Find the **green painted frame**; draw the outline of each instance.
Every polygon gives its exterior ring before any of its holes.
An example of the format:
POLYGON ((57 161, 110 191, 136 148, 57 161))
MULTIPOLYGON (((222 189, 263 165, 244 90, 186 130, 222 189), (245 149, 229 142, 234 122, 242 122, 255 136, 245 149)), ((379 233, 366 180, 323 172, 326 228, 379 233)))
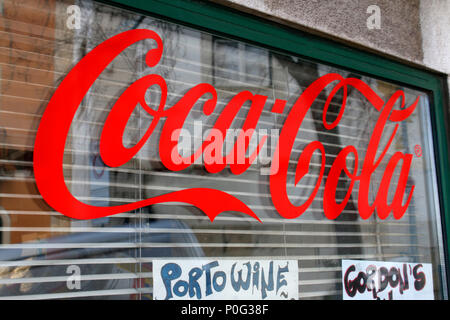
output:
POLYGON ((95 0, 97 1, 128 9, 206 31, 266 47, 273 50, 306 58, 310 60, 330 65, 415 88, 427 92, 430 97, 431 115, 436 161, 436 165, 443 230, 444 246, 446 260, 447 292, 450 297, 450 184, 449 141, 449 102, 445 75, 398 62, 393 59, 351 47, 342 43, 320 37, 230 8, 202 0, 95 0))

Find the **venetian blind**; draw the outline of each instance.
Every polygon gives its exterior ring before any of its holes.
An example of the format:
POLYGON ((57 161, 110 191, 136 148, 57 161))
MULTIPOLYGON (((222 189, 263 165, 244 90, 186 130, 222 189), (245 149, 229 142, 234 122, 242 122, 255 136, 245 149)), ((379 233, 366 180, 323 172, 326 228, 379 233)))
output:
MULTIPOLYGON (((353 190, 348 206, 336 220, 327 220, 322 209, 323 182, 313 203, 305 213, 296 219, 284 219, 275 209, 271 201, 268 170, 279 133, 292 106, 304 89, 320 76, 330 72, 358 78, 369 84, 386 101, 400 87, 386 82, 185 27, 90 1, 20 1, 4 0, 2 9, 0 47, 1 102, 0 107, 0 208, 2 241, 0 247, 0 297, 11 299, 94 298, 107 299, 152 299, 152 261, 159 258, 274 259, 296 259, 299 266, 299 298, 304 299, 340 299, 342 291, 341 278, 341 259, 352 259, 433 263, 436 295, 440 295, 439 215, 437 208, 427 95, 404 87, 407 106, 421 95, 418 110, 409 122, 402 124, 386 157, 398 151, 413 153, 417 144, 424 152, 412 168, 408 189, 415 185, 414 197, 403 219, 378 219, 375 213, 369 220, 361 220, 357 210, 357 186, 353 190), (229 100, 243 89, 269 97, 255 132, 271 133, 264 156, 241 175, 234 175, 228 169, 210 175, 199 162, 180 172, 171 172, 162 165, 158 153, 159 125, 146 145, 131 161, 119 168, 108 168, 99 157, 99 140, 103 124, 114 102, 132 82, 151 72, 163 76, 168 86, 167 106, 173 106, 188 89, 199 83, 211 83, 219 94, 217 107, 209 117, 201 112, 203 98, 194 108, 183 126, 192 134, 192 148, 201 144, 203 132, 211 127, 229 100), (236 212, 223 213, 212 222, 194 206, 178 203, 164 203, 95 220, 81 221, 68 218, 48 206, 36 188, 33 173, 33 145, 39 121, 52 94, 72 67, 94 47, 114 35, 135 28, 152 29, 160 35, 164 43, 163 58, 155 68, 149 69, 144 62, 145 53, 156 44, 146 40, 128 48, 101 74, 84 99, 74 119, 65 149, 64 170, 67 186, 79 200, 97 206, 119 205, 187 188, 206 187, 222 190, 242 200, 256 213, 263 223, 236 212), (80 27, 71 28, 68 20, 67 7, 74 4, 81 9, 80 27), (270 112, 276 99, 287 100, 285 110, 280 114, 270 112), (204 131, 195 131, 199 124, 204 131)), ((298 133, 290 160, 291 170, 287 188, 291 202, 298 205, 308 198, 315 185, 321 161, 316 157, 306 178, 294 186, 295 165, 304 147, 313 139, 322 142, 326 149, 326 175, 340 149, 350 144, 358 148, 360 167, 378 114, 357 90, 348 92, 346 111, 338 127, 327 131, 322 124, 323 107, 329 92, 328 88, 314 103, 298 133)), ((124 137, 124 145, 132 146, 142 137, 152 118, 138 106, 129 121, 124 137)), ((382 162, 372 178, 370 201, 374 200, 388 158, 382 162)), ((241 128, 250 106, 245 103, 234 120, 231 128, 241 128)), ((345 197, 349 182, 342 175, 336 194, 338 203, 345 197)), ((152 86, 146 94, 148 105, 158 105, 160 91, 152 86)), ((326 118, 330 123, 338 115, 341 101, 337 95, 326 118)), ((395 125, 389 124, 381 144, 385 145, 395 125)))

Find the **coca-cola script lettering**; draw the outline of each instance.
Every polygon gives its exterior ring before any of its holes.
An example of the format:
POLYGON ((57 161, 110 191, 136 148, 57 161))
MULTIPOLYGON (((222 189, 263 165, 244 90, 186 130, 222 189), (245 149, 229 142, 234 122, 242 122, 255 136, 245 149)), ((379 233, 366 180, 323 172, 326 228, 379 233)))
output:
MULTIPOLYGON (((355 78, 345 78, 338 74, 330 73, 319 78, 303 91, 292 107, 281 130, 276 147, 277 158, 272 160, 272 166, 276 166, 269 178, 272 203, 279 214, 286 218, 296 218, 305 212, 314 200, 322 183, 324 183, 323 208, 325 216, 329 219, 334 219, 342 213, 356 184, 358 189, 357 209, 362 219, 367 219, 376 211, 379 218, 384 219, 392 212, 395 219, 400 219, 407 209, 414 191, 414 186, 407 190, 407 183, 413 155, 396 151, 389 159, 384 159, 401 123, 413 113, 418 103, 418 99, 410 106, 404 106, 405 97, 402 91, 396 91, 388 101, 384 101, 364 82, 355 78), (289 162, 295 138, 309 109, 320 94, 329 86, 333 87, 324 105, 322 122, 326 130, 331 130, 338 125, 344 113, 348 88, 352 87, 360 92, 377 111, 378 119, 370 139, 362 166, 358 168, 358 150, 350 144, 339 152, 325 179, 325 147, 320 141, 311 141, 303 150, 297 162, 295 173, 295 185, 308 174, 313 156, 319 154, 321 158, 321 168, 312 192, 304 203, 295 206, 289 199, 286 188, 289 162), (373 202, 369 204, 369 188, 372 176, 383 160, 387 164, 373 202), (337 118, 330 124, 326 119, 329 105, 338 91, 343 92, 342 104, 337 118), (345 198, 338 203, 336 199, 336 190, 339 177, 344 174, 349 182, 345 198), (383 150, 377 154, 383 131, 388 121, 396 124, 383 150), (388 204, 388 192, 390 188, 395 191, 392 201, 388 204), (347 159, 353 157, 353 168, 347 168, 347 159), (400 173, 398 179, 392 182, 395 169, 400 173), (398 101, 402 104, 399 110, 392 110, 398 101)), ((179 202, 190 204, 200 209, 212 220, 223 211, 237 211, 248 215, 260 221, 256 214, 242 201, 225 192, 210 188, 190 188, 123 205, 102 207, 83 203, 72 195, 65 183, 63 169, 63 155, 68 134, 76 112, 91 86, 110 63, 129 46, 146 39, 154 40, 158 46, 146 54, 145 62, 150 68, 158 65, 163 53, 163 41, 156 32, 142 28, 121 33, 103 42, 87 54, 66 76, 54 93, 42 117, 36 137, 34 151, 34 170, 37 187, 46 202, 57 211, 67 216, 78 219, 92 219, 111 215, 158 203, 179 202)), ((218 99, 217 91, 211 84, 201 83, 193 87, 173 106, 166 106, 168 91, 165 79, 159 74, 150 74, 139 79, 129 86, 115 102, 103 126, 100 142, 100 154, 104 163, 111 167, 120 167, 132 159, 148 140, 159 122, 163 123, 159 144, 159 154, 162 164, 171 171, 180 171, 194 163, 211 144, 213 139, 205 139, 201 147, 186 158, 176 152, 178 141, 177 130, 181 129, 192 108, 199 99, 206 99, 202 106, 203 115, 208 116, 215 110, 218 99), (128 149, 123 144, 123 135, 129 118, 138 104, 152 116, 152 122, 138 143, 128 149), (158 86, 162 94, 158 108, 152 109, 145 102, 145 93, 150 86, 158 86)), ((242 128, 244 133, 255 128, 266 105, 267 97, 242 90, 230 100, 216 120, 213 129, 224 134, 245 102, 251 105, 242 128)), ((244 173, 252 163, 265 141, 261 141, 254 153, 243 161, 235 164, 230 157, 220 157, 220 161, 210 161, 204 164, 206 170, 211 174, 223 171, 228 165, 233 175, 244 173)), ((286 101, 277 99, 271 112, 277 112, 284 107, 286 101)))

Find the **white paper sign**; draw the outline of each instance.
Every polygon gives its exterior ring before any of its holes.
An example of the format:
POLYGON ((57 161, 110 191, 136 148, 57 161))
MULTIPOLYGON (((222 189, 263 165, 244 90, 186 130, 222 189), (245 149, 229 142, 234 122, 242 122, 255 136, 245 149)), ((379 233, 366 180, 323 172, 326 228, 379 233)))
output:
POLYGON ((154 299, 159 300, 175 299, 182 300, 201 300, 205 299, 228 300, 265 300, 298 299, 298 264, 296 260, 213 260, 206 259, 188 260, 177 259, 173 260, 158 260, 153 260, 154 289, 153 287, 154 299))
POLYGON ((418 263, 385 262, 375 261, 342 260, 342 273, 343 295, 343 300, 434 300, 433 286, 432 269, 432 264, 418 263))

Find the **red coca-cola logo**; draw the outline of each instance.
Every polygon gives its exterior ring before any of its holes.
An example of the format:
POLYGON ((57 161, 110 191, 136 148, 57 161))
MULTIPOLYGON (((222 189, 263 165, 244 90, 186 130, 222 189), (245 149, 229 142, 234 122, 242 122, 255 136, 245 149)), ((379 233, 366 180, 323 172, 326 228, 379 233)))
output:
MULTIPOLYGON (((358 211, 363 220, 368 218, 376 211, 380 219, 384 219, 392 212, 395 219, 400 219, 407 209, 413 195, 414 185, 407 193, 407 183, 413 155, 396 151, 387 162, 374 202, 369 204, 369 188, 372 175, 384 159, 397 131, 400 122, 408 118, 416 108, 418 99, 409 107, 404 107, 404 92, 398 91, 386 102, 364 82, 355 78, 344 78, 338 74, 330 73, 319 78, 304 90, 292 107, 281 130, 275 152, 278 156, 272 160, 272 167, 277 166, 270 176, 270 187, 272 202, 279 214, 286 218, 296 218, 306 211, 316 197, 324 176, 325 166, 325 149, 321 141, 312 141, 303 150, 298 160, 295 173, 295 185, 309 172, 313 154, 321 155, 321 166, 319 176, 308 199, 302 205, 295 205, 289 200, 286 188, 289 162, 295 138, 309 109, 313 103, 326 87, 334 84, 323 109, 323 125, 329 131, 339 124, 344 112, 348 87, 352 87, 359 91, 378 112, 378 118, 369 142, 361 168, 358 167, 358 150, 350 144, 339 152, 324 182, 323 211, 328 220, 339 216, 346 206, 356 182, 358 182, 358 211), (329 106, 336 92, 343 91, 343 99, 339 114, 331 124, 327 122, 326 117, 329 106), (345 198, 338 203, 335 196, 339 177, 343 174, 350 180, 345 198), (377 152, 384 129, 388 121, 396 123, 387 143, 377 158, 377 152), (396 188, 392 202, 388 203, 389 188, 396 188), (395 169, 400 166, 398 180, 391 182, 395 169), (353 158, 353 168, 346 167, 349 156, 353 158), (392 110, 399 99, 402 107, 398 110, 392 110)), ((190 204, 200 209, 212 220, 223 211, 235 211, 244 213, 260 221, 254 212, 242 201, 225 192, 210 188, 190 188, 123 205, 102 207, 86 204, 76 199, 66 186, 63 171, 63 156, 67 137, 77 109, 90 88, 106 67, 123 51, 134 43, 147 39, 155 40, 158 46, 146 53, 146 64, 151 68, 159 64, 163 51, 163 43, 158 34, 151 30, 137 29, 121 33, 101 43, 82 59, 66 76, 54 93, 42 117, 36 137, 34 151, 34 170, 37 187, 46 202, 57 211, 67 216, 78 219, 92 219, 111 215, 162 202, 181 202, 190 204)), ((156 74, 150 74, 139 79, 127 88, 114 104, 105 122, 100 138, 100 155, 103 162, 110 167, 120 167, 136 155, 151 136, 159 121, 164 121, 159 141, 159 153, 162 164, 171 171, 180 171, 194 163, 211 144, 213 139, 205 139, 201 147, 186 158, 176 152, 179 132, 195 103, 201 98, 207 98, 203 105, 203 112, 207 117, 214 111, 217 101, 217 90, 210 84, 202 83, 193 87, 172 107, 166 107, 167 86, 164 78, 156 74), (123 135, 129 118, 138 103, 154 118, 139 142, 129 148, 123 146, 123 135), (152 109, 145 103, 145 93, 150 86, 159 86, 161 93, 159 108, 152 109)), ((268 98, 245 90, 234 96, 215 121, 214 130, 224 135, 244 103, 252 102, 242 129, 244 133, 255 128, 268 98)), ((209 173, 217 173, 229 166, 232 173, 237 175, 246 171, 260 150, 263 139, 253 155, 237 163, 231 157, 217 157, 203 164, 209 173)), ((277 100, 271 112, 279 112, 287 101, 277 100)))

